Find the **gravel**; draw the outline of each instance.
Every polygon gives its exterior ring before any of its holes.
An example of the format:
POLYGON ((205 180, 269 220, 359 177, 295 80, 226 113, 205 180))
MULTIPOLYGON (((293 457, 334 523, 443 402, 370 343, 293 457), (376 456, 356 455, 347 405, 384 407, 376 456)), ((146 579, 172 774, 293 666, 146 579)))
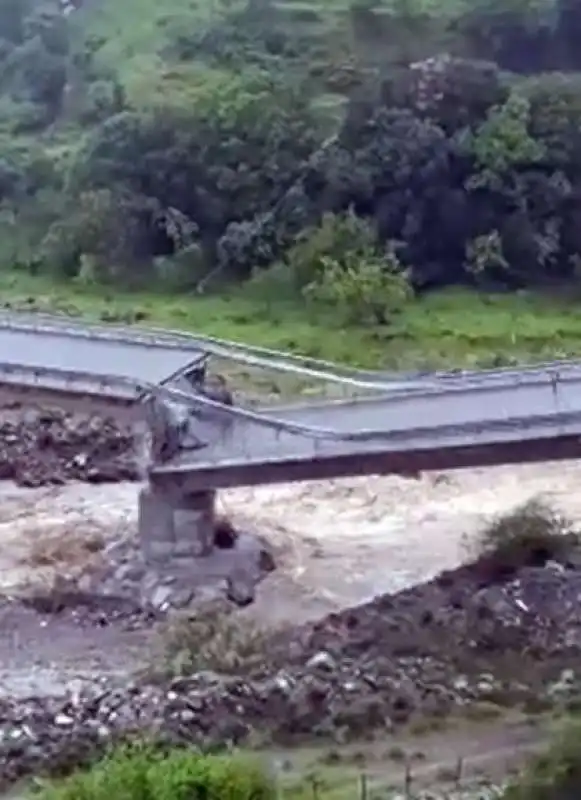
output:
MULTIPOLYGON (((65 772, 92 756, 112 739, 151 731, 169 742, 203 746, 238 743, 259 738, 285 745, 312 735, 341 742, 377 731, 393 731, 411 722, 441 718, 455 710, 484 702, 502 707, 541 701, 550 704, 571 702, 581 690, 577 669, 581 646, 581 573, 577 568, 549 562, 544 566, 523 567, 495 581, 476 564, 443 574, 422 585, 328 617, 317 624, 304 625, 274 634, 264 649, 260 663, 246 675, 203 671, 159 683, 138 679, 120 686, 109 681, 85 683, 66 696, 0 700, 0 783, 7 784, 38 771, 65 772)), ((103 623, 87 614, 85 624, 103 623)))

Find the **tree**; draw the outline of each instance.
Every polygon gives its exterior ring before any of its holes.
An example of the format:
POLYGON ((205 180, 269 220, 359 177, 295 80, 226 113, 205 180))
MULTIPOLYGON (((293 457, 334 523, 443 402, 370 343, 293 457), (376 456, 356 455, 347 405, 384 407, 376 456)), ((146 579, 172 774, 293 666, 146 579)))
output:
POLYGON ((273 207, 292 184, 317 140, 307 103, 291 90, 257 77, 242 79, 233 79, 218 87, 215 93, 201 93, 193 109, 183 110, 156 108, 143 112, 124 111, 109 118, 86 136, 69 173, 68 186, 71 193, 116 186, 123 186, 127 191, 154 199, 164 208, 176 208, 198 227, 207 251, 213 252, 220 237, 231 223, 249 220, 273 207))
POLYGON ((371 325, 388 324, 396 313, 400 312, 412 295, 410 286, 393 251, 387 252, 384 256, 368 251, 350 251, 345 254, 340 262, 328 257, 323 257, 321 265, 321 271, 312 283, 308 284, 303 291, 305 298, 313 303, 331 306, 340 316, 341 321, 345 324, 371 325))

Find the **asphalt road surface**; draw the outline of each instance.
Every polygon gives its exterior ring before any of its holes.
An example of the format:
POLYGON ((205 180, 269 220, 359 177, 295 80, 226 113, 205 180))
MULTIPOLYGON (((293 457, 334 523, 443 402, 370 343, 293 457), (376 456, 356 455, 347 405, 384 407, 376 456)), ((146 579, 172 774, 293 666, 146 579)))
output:
POLYGON ((43 331, 4 328, 0 328, 0 364, 21 365, 42 369, 89 373, 99 376, 113 376, 126 378, 141 383, 157 384, 179 370, 196 361, 202 351, 194 351, 190 346, 182 349, 178 346, 160 343, 156 344, 94 336, 84 336, 68 335, 65 330, 43 331))

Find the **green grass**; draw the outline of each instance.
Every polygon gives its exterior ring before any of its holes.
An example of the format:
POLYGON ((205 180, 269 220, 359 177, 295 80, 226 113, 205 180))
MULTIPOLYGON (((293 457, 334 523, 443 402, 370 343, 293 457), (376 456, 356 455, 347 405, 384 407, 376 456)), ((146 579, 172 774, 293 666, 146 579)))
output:
POLYGON ((0 280, 1 303, 5 306, 25 309, 68 312, 93 320, 132 321, 137 313, 141 324, 190 331, 367 368, 410 369, 441 367, 472 367, 522 363, 581 355, 581 301, 571 296, 550 296, 531 293, 484 295, 466 291, 447 291, 433 294, 412 303, 392 326, 372 328, 345 328, 325 314, 313 314, 298 306, 282 302, 269 305, 252 298, 242 291, 228 295, 206 297, 152 293, 125 294, 73 285, 58 285, 41 279, 5 274, 0 280))
MULTIPOLYGON (((172 66, 167 59, 168 47, 175 39, 176 33, 195 32, 197 28, 211 20, 217 20, 245 5, 245 0, 167 0, 163 3, 150 0, 100 0, 96 2, 88 2, 71 18, 74 49, 83 50, 87 41, 99 42, 96 53, 98 63, 115 72, 127 92, 129 103, 138 108, 147 97, 147 87, 153 85, 153 94, 158 94, 159 84, 164 84, 163 71, 172 66)), ((349 23, 352 0, 276 0, 275 5, 280 9, 289 11, 289 25, 301 24, 292 17, 297 10, 314 11, 320 18, 320 37, 329 41, 340 41, 339 30, 346 34, 349 23)), ((435 0, 408 0, 405 13, 411 18, 430 16, 441 20, 457 14, 464 6, 466 0, 446 0, 443 6, 435 0)), ((379 0, 377 10, 391 16, 400 7, 398 0, 379 0)), ((168 84, 165 92, 167 100, 174 87, 168 84)), ((378 54, 384 49, 382 44, 378 54)))
POLYGON ((134 59, 145 56, 154 57, 167 43, 170 32, 177 29, 179 25, 191 25, 220 13, 224 7, 220 0, 169 0, 163 4, 153 0, 102 0, 96 3, 88 2, 83 9, 74 15, 74 23, 77 36, 82 39, 89 36, 104 43, 99 49, 99 57, 102 62, 114 68, 126 66, 134 59))

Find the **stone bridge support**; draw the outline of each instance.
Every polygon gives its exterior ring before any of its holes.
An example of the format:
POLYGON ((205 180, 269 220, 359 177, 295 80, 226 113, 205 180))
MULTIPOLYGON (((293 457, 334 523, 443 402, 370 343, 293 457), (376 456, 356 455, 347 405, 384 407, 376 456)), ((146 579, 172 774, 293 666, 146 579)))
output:
POLYGON ((147 563, 152 566, 161 566, 175 560, 198 558, 211 555, 214 546, 215 492, 211 491, 198 492, 190 495, 166 494, 151 483, 140 491, 138 517, 138 532, 143 555, 147 563))

